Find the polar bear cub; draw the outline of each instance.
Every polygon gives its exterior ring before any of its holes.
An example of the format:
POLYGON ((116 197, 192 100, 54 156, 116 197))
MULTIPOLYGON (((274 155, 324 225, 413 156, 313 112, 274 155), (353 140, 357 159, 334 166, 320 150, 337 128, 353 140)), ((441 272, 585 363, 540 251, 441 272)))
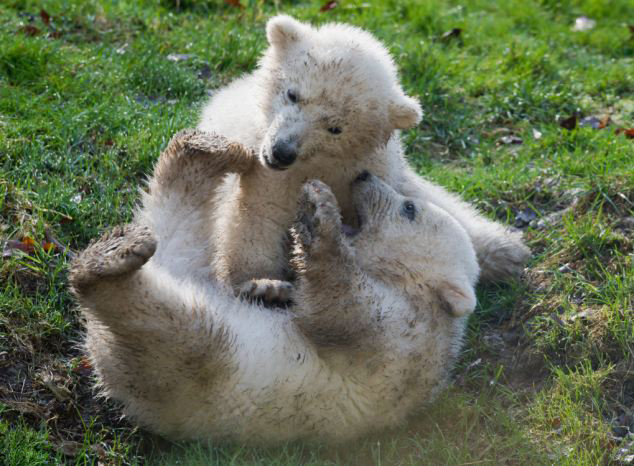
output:
POLYGON ((219 137, 197 132, 182 132, 174 138, 160 158, 135 222, 106 234, 80 254, 71 267, 70 281, 86 320, 86 348, 105 394, 121 402, 125 413, 149 429, 172 438, 200 438, 270 444, 299 438, 340 442, 374 430, 398 424, 432 398, 445 383, 460 346, 467 316, 474 310, 478 266, 471 242, 458 221, 420 194, 415 198, 405 197, 377 177, 365 171, 351 185, 351 198, 360 218, 358 231, 344 233, 339 206, 330 188, 316 180, 304 184, 292 236, 293 266, 298 276, 293 308, 275 310, 235 298, 231 290, 207 279, 209 238, 201 224, 215 197, 215 188, 227 172, 245 172, 253 162, 248 151, 219 137))
POLYGON ((282 281, 289 280, 286 234, 295 214, 295 202, 303 184, 309 179, 320 179, 331 187, 339 203, 346 223, 354 223, 350 184, 360 171, 368 170, 383 179, 403 195, 413 197, 422 191, 433 197, 433 202, 451 214, 465 229, 473 242, 482 271, 482 278, 489 280, 506 279, 521 272, 530 254, 520 237, 484 217, 470 206, 444 190, 418 177, 406 163, 398 131, 415 126, 420 121, 422 112, 419 103, 405 93, 399 82, 396 67, 387 49, 368 32, 343 24, 329 24, 316 28, 283 15, 271 18, 266 28, 269 47, 264 53, 256 70, 218 91, 203 110, 198 128, 218 133, 251 149, 262 165, 269 168, 229 178, 223 188, 224 201, 218 214, 214 232, 217 252, 213 266, 216 277, 242 291, 252 291, 260 297, 267 293, 280 297, 291 288, 280 281, 279 289, 271 294, 271 279, 282 281))

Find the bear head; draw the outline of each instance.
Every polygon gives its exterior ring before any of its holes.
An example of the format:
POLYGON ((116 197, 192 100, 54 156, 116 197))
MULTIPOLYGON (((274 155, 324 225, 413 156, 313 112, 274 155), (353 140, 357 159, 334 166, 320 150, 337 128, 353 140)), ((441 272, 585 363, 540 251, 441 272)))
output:
POLYGON ((463 316, 473 311, 476 303, 474 288, 479 272, 474 248, 465 230, 449 213, 421 197, 415 199, 403 196, 379 178, 365 171, 353 182, 353 201, 358 217, 359 229, 347 232, 361 268, 371 275, 404 290, 414 300, 428 296, 430 291, 438 299, 451 316, 463 316))
POLYGON ((395 65, 387 49, 368 32, 348 25, 333 23, 316 28, 284 15, 271 18, 267 25, 267 38, 270 46, 262 58, 257 72, 259 77, 259 104, 263 111, 268 126, 260 151, 260 161, 272 169, 285 169, 296 163, 305 163, 316 155, 342 161, 357 158, 361 160, 386 143, 396 130, 413 127, 421 120, 422 112, 419 102, 405 94, 399 83, 395 65))

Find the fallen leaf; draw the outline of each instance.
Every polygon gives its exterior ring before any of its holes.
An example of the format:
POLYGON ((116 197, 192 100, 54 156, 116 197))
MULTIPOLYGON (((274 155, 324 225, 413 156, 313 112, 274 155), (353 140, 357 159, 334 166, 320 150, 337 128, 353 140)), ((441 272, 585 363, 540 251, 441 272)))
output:
POLYGON ((20 31, 29 37, 33 37, 38 35, 41 33, 40 29, 32 25, 26 25, 22 27, 21 26, 20 31))
POLYGON ((72 457, 76 456, 83 446, 83 444, 73 441, 62 441, 58 447, 57 447, 60 452, 65 456, 72 457))
POLYGON ((42 380, 42 384, 51 392, 58 401, 62 402, 70 400, 72 398, 72 394, 70 390, 66 387, 58 384, 51 378, 47 378, 42 380))
POLYGON ((539 229, 543 229, 548 226, 552 226, 560 222, 564 216, 568 213, 572 211, 572 207, 567 207, 563 209, 552 213, 538 220, 535 224, 535 228, 539 229))
POLYGON ((198 71, 197 78, 201 80, 207 80, 212 76, 212 72, 211 67, 207 64, 205 63, 200 67, 198 71))
POLYGON ((91 451, 99 456, 100 460, 105 460, 107 456, 107 453, 105 448, 100 444, 94 444, 90 446, 91 450, 91 451))
POLYGON ((593 116, 588 116, 590 117, 585 117, 580 120, 579 125, 581 127, 590 127, 594 129, 599 129, 601 122, 598 118, 593 116))
POLYGON ((56 250, 56 246, 54 243, 50 242, 43 242, 42 245, 43 248, 47 253, 52 251, 56 250))
POLYGON ((39 14, 44 24, 48 26, 50 24, 50 20, 51 18, 47 11, 43 9, 41 9, 39 14))
POLYGON ((326 12, 327 12, 336 8, 338 4, 338 2, 334 0, 330 1, 329 1, 322 5, 322 6, 319 11, 323 13, 326 12))
POLYGON ((619 128, 615 130, 615 134, 619 135, 620 134, 624 134, 625 136, 626 137, 630 139, 634 139, 634 128, 628 128, 630 129, 623 128, 619 128))
POLYGON ((515 219, 514 225, 516 228, 520 228, 524 227, 528 225, 537 218, 537 213, 533 209, 529 208, 525 208, 517 213, 515 219))
POLYGON ((86 357, 82 357, 82 358, 77 365, 77 366, 72 369, 74 373, 78 374, 81 376, 87 377, 87 376, 91 375, 92 371, 92 367, 90 362, 86 357))
POLYGON ((58 240, 55 238, 49 228, 45 228, 45 235, 47 243, 51 243, 55 245, 57 251, 65 253, 68 258, 72 260, 75 256, 75 253, 65 246, 58 240))
POLYGON ((568 263, 565 264, 559 267, 558 271, 563 274, 564 273, 568 273, 573 272, 573 270, 568 263))
POLYGON ((193 56, 189 54, 170 54, 167 56, 167 60, 174 62, 178 62, 190 60, 193 56))
POLYGON ((21 240, 8 240, 4 243, 3 250, 3 256, 4 258, 13 256, 15 251, 21 251, 27 254, 32 254, 35 250, 35 242, 31 237, 26 237, 21 240))
POLYGON ((577 313, 573 315, 568 318, 571 322, 573 322, 577 320, 587 321, 597 317, 598 313, 596 310, 592 309, 587 309, 585 310, 577 313))
POLYGON ((519 137, 515 135, 505 135, 498 139, 497 143, 499 144, 497 145, 515 145, 522 144, 523 140, 519 137))
POLYGON ((225 0, 225 4, 226 4, 230 6, 242 9, 245 7, 238 1, 240 0, 225 0))
POLYGON ((573 27, 573 31, 582 31, 580 32, 587 31, 593 29, 596 25, 596 21, 592 19, 585 16, 581 16, 575 19, 575 23, 573 27))
POLYGON ((610 115, 606 115, 604 118, 602 118, 599 124, 599 129, 602 129, 606 127, 610 124, 611 120, 610 115))
POLYGON ((447 31, 440 36, 439 40, 443 42, 448 42, 455 39, 459 39, 460 38, 462 33, 462 29, 460 28, 452 28, 451 30, 447 31))
POLYGON ((47 419, 47 414, 45 408, 35 403, 28 401, 20 401, 3 398, 2 403, 6 405, 11 409, 13 409, 23 414, 34 415, 41 419, 47 419))
POLYGON ((559 125, 563 128, 568 130, 572 130, 576 128, 577 124, 577 115, 575 114, 567 118, 559 120, 559 125))

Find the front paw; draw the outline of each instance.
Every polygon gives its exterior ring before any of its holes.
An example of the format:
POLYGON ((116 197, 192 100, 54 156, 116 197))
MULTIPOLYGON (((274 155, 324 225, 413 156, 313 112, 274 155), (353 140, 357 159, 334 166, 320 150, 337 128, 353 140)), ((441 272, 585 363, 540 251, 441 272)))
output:
POLYGON ((252 151, 240 144, 235 142, 231 142, 219 134, 205 132, 197 130, 186 130, 179 133, 178 142, 184 146, 186 154, 190 156, 202 156, 206 163, 215 169, 220 169, 238 173, 242 173, 253 167, 255 160, 255 156, 252 151))
POLYGON ((71 285, 76 288, 89 285, 100 279, 114 278, 137 270, 143 266, 152 256, 156 250, 157 242, 149 228, 133 224, 116 227, 88 246, 72 263, 69 277, 71 285))
POLYGON ((280 280, 266 279, 252 279, 241 284, 237 289, 238 296, 251 301, 260 301, 268 305, 285 305, 290 303, 291 297, 294 287, 290 282, 280 280))
POLYGON ((305 246, 313 245, 317 242, 339 241, 341 234, 341 214, 335 196, 327 185, 317 180, 311 180, 304 185, 300 198, 298 213, 295 230, 300 242, 305 246))
POLYGON ((526 264, 531 256, 531 251, 523 242, 521 234, 507 231, 502 237, 496 238, 492 238, 481 251, 477 251, 479 264, 481 269, 480 280, 490 282, 507 281, 511 278, 517 277, 521 275, 526 264))

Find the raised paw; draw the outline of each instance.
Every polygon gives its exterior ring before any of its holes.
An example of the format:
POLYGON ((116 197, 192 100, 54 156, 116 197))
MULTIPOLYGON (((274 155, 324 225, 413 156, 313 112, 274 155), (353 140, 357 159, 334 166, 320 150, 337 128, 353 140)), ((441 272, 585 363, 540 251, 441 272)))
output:
POLYGON ((313 243, 315 239, 322 240, 336 240, 341 237, 341 214, 335 196, 327 185, 317 180, 311 180, 304 185, 300 199, 295 231, 301 241, 307 246, 313 243))
POLYGON ((240 144, 231 142, 222 136, 218 134, 189 129, 181 131, 172 137, 167 147, 161 156, 157 165, 156 176, 168 180, 173 176, 182 176, 183 171, 191 170, 204 176, 222 175, 227 172, 243 173, 255 165, 255 156, 250 150, 240 144))
POLYGON ((507 231, 503 238, 494 238, 488 242, 483 250, 477 251, 479 265, 481 269, 480 278, 483 281, 493 282, 504 281, 517 277, 521 275, 528 260, 530 259, 531 253, 530 249, 524 244, 520 233, 515 233, 507 231))
POLYGON ((73 288, 78 289, 89 285, 100 279, 114 278, 138 270, 150 259, 156 250, 157 242, 149 228, 133 224, 116 227, 91 244, 73 261, 70 271, 70 282, 73 288))
POLYGON ((265 304, 274 305, 284 305, 289 303, 294 287, 290 282, 280 280, 266 279, 252 279, 241 284, 238 288, 237 293, 239 296, 252 301, 260 301, 265 304))

